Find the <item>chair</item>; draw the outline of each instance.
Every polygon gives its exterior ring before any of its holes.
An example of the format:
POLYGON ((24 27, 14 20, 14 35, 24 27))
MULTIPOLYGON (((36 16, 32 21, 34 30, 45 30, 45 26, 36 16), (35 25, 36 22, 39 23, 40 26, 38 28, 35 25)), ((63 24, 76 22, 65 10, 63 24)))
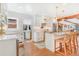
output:
POLYGON ((77 37, 77 33, 75 32, 71 32, 70 36, 71 40, 71 49, 72 47, 71 51, 72 49, 72 54, 77 54, 78 48, 78 44, 77 37))
POLYGON ((57 52, 62 55, 67 55, 71 54, 71 46, 69 45, 72 45, 68 42, 70 42, 70 38, 69 35, 63 35, 65 36, 59 39, 56 39, 55 42, 55 52, 57 52), (59 43, 59 47, 58 45, 59 43))

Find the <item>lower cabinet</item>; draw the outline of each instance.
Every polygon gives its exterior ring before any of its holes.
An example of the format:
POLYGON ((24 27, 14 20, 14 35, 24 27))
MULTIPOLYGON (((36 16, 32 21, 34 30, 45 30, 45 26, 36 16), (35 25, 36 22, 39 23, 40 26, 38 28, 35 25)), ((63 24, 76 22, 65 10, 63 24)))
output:
POLYGON ((31 38, 30 34, 31 36, 31 31, 29 30, 25 31, 24 32, 24 39, 26 40, 31 38))
POLYGON ((45 33, 45 47, 51 51, 54 51, 54 34, 52 33, 45 33))
POLYGON ((35 42, 39 42, 44 40, 44 32, 33 32, 32 36, 32 40, 35 42))

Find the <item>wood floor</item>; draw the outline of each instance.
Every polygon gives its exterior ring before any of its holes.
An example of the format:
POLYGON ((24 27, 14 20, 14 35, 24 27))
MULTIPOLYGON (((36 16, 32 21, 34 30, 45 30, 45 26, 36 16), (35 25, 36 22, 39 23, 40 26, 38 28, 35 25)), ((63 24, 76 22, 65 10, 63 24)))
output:
MULTIPOLYGON (((63 56, 61 54, 52 52, 45 48, 40 48, 42 49, 37 48, 32 41, 25 41, 24 43, 24 47, 20 47, 20 49, 23 49, 19 51, 21 52, 18 54, 23 54, 19 56, 63 56)), ((78 54, 72 55, 75 56, 79 56, 79 52, 78 54)), ((69 55, 68 54, 68 56, 69 56, 69 55)))
POLYGON ((25 46, 25 55, 38 56, 45 56, 50 55, 54 55, 52 52, 45 48, 41 49, 37 48, 34 44, 33 42, 29 42, 27 43, 26 41, 25 46))

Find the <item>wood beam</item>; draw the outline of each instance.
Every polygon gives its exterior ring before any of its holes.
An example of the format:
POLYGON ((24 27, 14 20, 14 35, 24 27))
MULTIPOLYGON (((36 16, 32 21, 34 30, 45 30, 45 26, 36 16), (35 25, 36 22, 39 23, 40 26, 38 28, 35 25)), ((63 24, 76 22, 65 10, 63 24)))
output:
POLYGON ((79 19, 79 12, 78 14, 67 16, 59 18, 56 20, 61 21, 63 19, 68 20, 66 19, 77 18, 78 17, 79 19))

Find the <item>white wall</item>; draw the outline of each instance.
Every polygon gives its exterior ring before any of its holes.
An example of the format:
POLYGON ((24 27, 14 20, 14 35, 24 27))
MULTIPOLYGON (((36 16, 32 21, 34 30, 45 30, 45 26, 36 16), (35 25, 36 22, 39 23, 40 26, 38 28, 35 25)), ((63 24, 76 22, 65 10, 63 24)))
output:
POLYGON ((23 22, 27 24, 31 24, 33 23, 29 23, 33 20, 33 16, 31 15, 24 14, 16 12, 11 11, 7 11, 7 19, 8 17, 12 18, 10 17, 18 19, 18 31, 20 34, 19 38, 20 37, 19 39, 22 40, 22 38, 21 38, 23 34, 23 22))
POLYGON ((23 21, 23 24, 32 25, 32 23, 31 19, 26 20, 25 18, 23 21))

